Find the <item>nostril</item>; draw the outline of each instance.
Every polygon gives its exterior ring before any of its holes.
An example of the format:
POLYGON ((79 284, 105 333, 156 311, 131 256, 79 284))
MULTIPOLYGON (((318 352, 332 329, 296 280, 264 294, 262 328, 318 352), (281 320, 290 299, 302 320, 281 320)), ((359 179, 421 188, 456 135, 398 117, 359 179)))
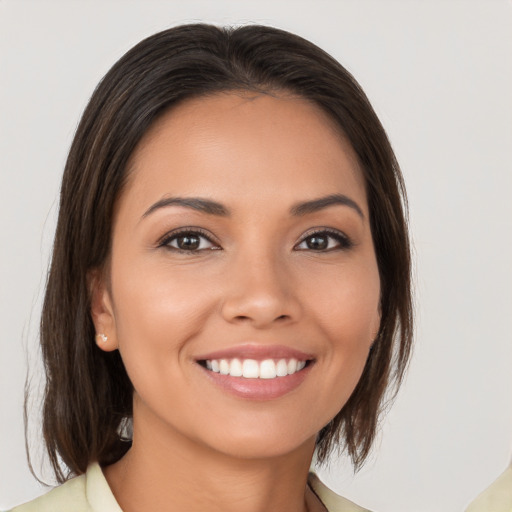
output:
POLYGON ((245 321, 249 320, 249 316, 239 315, 235 317, 235 320, 238 320, 245 321))

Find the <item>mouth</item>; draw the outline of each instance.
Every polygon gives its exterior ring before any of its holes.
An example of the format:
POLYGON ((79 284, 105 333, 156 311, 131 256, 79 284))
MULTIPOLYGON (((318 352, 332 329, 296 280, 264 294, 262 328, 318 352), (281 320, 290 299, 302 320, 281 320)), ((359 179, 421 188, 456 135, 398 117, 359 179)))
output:
POLYGON ((300 387, 307 378, 316 362, 314 354, 308 354, 290 347, 277 345, 269 346, 253 344, 245 344, 226 349, 212 352, 198 356, 195 361, 207 379, 217 387, 239 398, 261 401, 272 400, 285 396, 300 387))
POLYGON ((267 379, 265 380, 278 379, 296 374, 313 363, 313 359, 301 359, 293 358, 268 359, 258 360, 249 358, 243 359, 238 358, 208 359, 199 360, 198 364, 209 371, 222 375, 247 379, 267 379))

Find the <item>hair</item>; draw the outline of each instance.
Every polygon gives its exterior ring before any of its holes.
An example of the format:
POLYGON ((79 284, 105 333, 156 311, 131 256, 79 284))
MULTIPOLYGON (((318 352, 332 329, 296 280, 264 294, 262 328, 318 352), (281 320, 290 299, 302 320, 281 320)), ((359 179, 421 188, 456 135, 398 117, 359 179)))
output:
POLYGON ((202 23, 175 27, 156 34, 142 41, 126 53, 108 72, 96 88, 83 114, 70 149, 63 176, 58 220, 41 319, 40 338, 47 379, 43 407, 43 433, 49 458, 59 483, 85 471, 92 461, 107 465, 119 460, 132 444, 123 435, 123 428, 132 416, 133 388, 118 351, 106 352, 97 348, 91 315, 88 276, 92 270, 106 268, 110 251, 114 208, 128 177, 130 158, 142 137, 162 114, 185 99, 232 91, 248 91, 266 94, 291 93, 314 103, 334 121, 357 155, 366 183, 371 228, 381 282, 381 325, 361 377, 348 401, 331 422, 320 431, 317 438, 317 459, 324 462, 333 449, 345 449, 357 470, 368 456, 377 431, 379 414, 396 393, 404 375, 411 351, 413 318, 412 313, 410 254, 406 214, 407 204, 403 178, 387 136, 365 94, 350 73, 327 53, 303 38, 275 28, 253 25, 236 28, 222 28, 202 23))

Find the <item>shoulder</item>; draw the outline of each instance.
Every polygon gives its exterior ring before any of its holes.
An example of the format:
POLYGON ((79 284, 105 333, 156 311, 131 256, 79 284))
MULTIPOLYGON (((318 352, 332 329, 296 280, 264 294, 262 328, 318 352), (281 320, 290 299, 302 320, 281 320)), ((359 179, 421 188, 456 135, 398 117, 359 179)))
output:
POLYGON ((122 512, 115 499, 104 477, 101 469, 98 464, 92 464, 85 474, 76 477, 53 489, 47 493, 29 502, 14 508, 11 512, 100 512, 122 512))
POLYGON ((85 491, 85 475, 81 475, 68 481, 60 486, 55 488, 43 495, 29 502, 14 508, 11 512, 55 512, 68 509, 72 505, 74 512, 88 512, 91 510, 87 505, 87 501, 85 491))
POLYGON ((315 473, 310 472, 308 482, 312 490, 325 506, 328 512, 369 512, 368 510, 359 506, 351 501, 336 494, 323 484, 319 478, 315 473))
POLYGON ((497 479, 472 502, 466 510, 466 512, 484 512, 488 511, 499 512, 512 512, 512 465, 510 465, 497 479))

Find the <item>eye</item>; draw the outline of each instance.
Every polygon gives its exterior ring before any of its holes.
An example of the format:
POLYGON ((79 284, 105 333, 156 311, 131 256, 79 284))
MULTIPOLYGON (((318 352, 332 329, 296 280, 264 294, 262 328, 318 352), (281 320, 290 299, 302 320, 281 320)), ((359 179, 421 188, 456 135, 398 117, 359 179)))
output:
POLYGON ((302 240, 299 244, 295 246, 295 250, 307 250, 321 252, 327 252, 333 250, 339 250, 351 248, 353 244, 349 238, 341 232, 334 230, 327 230, 323 229, 309 234, 305 237, 302 240))
POLYGON ((186 229, 170 233, 161 240, 158 247, 165 247, 169 249, 184 253, 186 252, 191 253, 206 250, 216 250, 221 248, 216 244, 205 234, 199 230, 186 229))

